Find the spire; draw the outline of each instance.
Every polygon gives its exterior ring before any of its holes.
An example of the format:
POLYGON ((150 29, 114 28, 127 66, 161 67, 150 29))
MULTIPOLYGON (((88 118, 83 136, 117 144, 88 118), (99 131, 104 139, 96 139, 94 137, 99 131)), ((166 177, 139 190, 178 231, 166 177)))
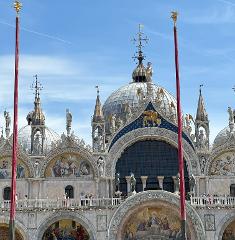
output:
POLYGON ((145 36, 144 38, 143 34, 144 34, 142 30, 143 30, 143 25, 139 24, 139 31, 137 34, 137 38, 134 38, 133 41, 138 44, 135 46, 137 47, 137 51, 133 58, 138 60, 138 65, 134 71, 133 72, 132 77, 134 82, 146 82, 147 80, 147 76, 146 69, 143 64, 143 59, 144 61, 145 57, 142 50, 143 46, 143 42, 147 43, 148 42, 148 38, 145 36))
POLYGON ((197 111, 196 120, 201 121, 208 121, 208 115, 205 108, 204 100, 202 94, 202 90, 201 90, 203 86, 204 85, 200 85, 199 94, 198 104, 197 111))
POLYGON ((103 115, 102 107, 99 95, 99 86, 96 86, 97 91, 97 95, 95 108, 93 118, 93 122, 103 121, 104 118, 103 115))
POLYGON ((45 117, 42 111, 41 107, 40 96, 40 92, 43 88, 41 84, 38 79, 38 75, 35 75, 35 80, 31 87, 33 89, 35 89, 35 93, 34 107, 34 111, 29 113, 27 117, 28 124, 37 125, 45 125, 45 117))

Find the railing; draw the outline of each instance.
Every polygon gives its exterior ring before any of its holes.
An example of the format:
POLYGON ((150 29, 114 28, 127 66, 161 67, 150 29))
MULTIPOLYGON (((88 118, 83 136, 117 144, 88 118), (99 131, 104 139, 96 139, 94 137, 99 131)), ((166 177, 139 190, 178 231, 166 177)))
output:
POLYGON ((231 207, 235 207, 235 197, 231 197, 227 196, 223 197, 222 196, 218 197, 212 196, 207 196, 203 197, 204 196, 200 197, 191 197, 190 202, 191 200, 191 205, 198 206, 213 206, 224 207, 228 206, 231 207))
MULTIPOLYGON (((68 209, 83 208, 92 207, 103 208, 113 206, 119 206, 122 202, 121 198, 83 198, 79 200, 77 199, 21 199, 16 201, 16 208, 20 210, 23 209, 51 209, 70 208, 68 209)), ((6 209, 6 210, 10 208, 10 201, 2 201, 4 202, 0 202, 0 208, 2 209, 6 209)))

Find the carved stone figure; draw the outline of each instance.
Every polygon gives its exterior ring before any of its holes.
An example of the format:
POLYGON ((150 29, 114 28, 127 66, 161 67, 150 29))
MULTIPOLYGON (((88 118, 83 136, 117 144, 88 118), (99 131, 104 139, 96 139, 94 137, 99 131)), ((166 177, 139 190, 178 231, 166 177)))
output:
POLYGON ((4 114, 5 120, 6 128, 9 128, 11 124, 11 118, 9 112, 8 113, 5 109, 4 114))
POLYGON ((137 90, 137 94, 139 102, 143 101, 145 98, 144 93, 142 89, 143 88, 138 88, 137 90))
POLYGON ((39 155, 43 152, 41 152, 42 148, 40 141, 40 135, 38 134, 37 133, 34 139, 33 146, 33 154, 38 155, 39 155))
POLYGON ((121 118, 119 116, 116 120, 116 129, 118 129, 122 127, 123 126, 123 122, 121 118))
POLYGON ((206 160, 204 156, 201 156, 200 160, 199 158, 201 170, 202 174, 204 174, 205 167, 206 163, 206 160))
POLYGON ((5 109, 4 113, 5 121, 5 126, 6 138, 9 138, 10 134, 10 132, 11 118, 9 112, 8 113, 5 109))
POLYGON ((39 164, 39 163, 37 160, 34 165, 35 165, 35 177, 38 178, 40 177, 39 164))
POLYGON ((130 103, 126 103, 125 108, 126 117, 126 121, 127 121, 132 117, 132 113, 131 108, 129 104, 130 103))
POLYGON ((153 63, 149 62, 148 61, 146 70, 147 80, 150 81, 151 81, 151 80, 153 73, 152 64, 153 63))
POLYGON ((114 114, 112 114, 110 118, 110 129, 111 133, 114 133, 116 130, 116 115, 114 114))
POLYGON ((201 129, 199 132, 198 139, 199 143, 198 141, 198 146, 200 149, 204 149, 206 146, 207 140, 203 130, 201 129))
POLYGON ((193 193, 196 181, 194 176, 193 173, 190 177, 189 181, 190 191, 192 193, 193 193))
POLYGON ((191 134, 192 130, 192 126, 191 126, 193 118, 192 117, 190 114, 186 114, 185 119, 185 127, 188 133, 191 134))
POLYGON ((99 170, 99 174, 100 176, 104 176, 104 165, 105 163, 103 157, 99 157, 99 159, 97 161, 98 168, 99 170))
POLYGON ((136 180, 133 172, 132 174, 131 172, 130 177, 130 189, 132 193, 135 193, 136 185, 136 180))
POLYGON ((229 123, 234 123, 234 113, 231 108, 232 107, 228 107, 229 119, 229 123))
POLYGON ((115 191, 118 192, 120 191, 120 173, 116 173, 115 176, 115 191))
POLYGON ((72 115, 69 111, 69 109, 66 109, 66 125, 67 135, 69 136, 71 131, 72 121, 72 115))
POLYGON ((89 175, 90 174, 90 170, 88 169, 90 169, 88 165, 89 164, 83 163, 82 162, 80 169, 80 174, 83 175, 89 175))

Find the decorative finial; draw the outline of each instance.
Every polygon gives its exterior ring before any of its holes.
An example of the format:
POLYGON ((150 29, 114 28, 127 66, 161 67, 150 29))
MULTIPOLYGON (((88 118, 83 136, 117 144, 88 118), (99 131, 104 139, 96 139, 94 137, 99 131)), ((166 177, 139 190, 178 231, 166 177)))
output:
POLYGON ((31 85, 31 89, 35 89, 35 99, 41 98, 40 97, 40 92, 43 88, 43 87, 39 81, 38 79, 38 75, 36 74, 37 75, 33 76, 35 78, 35 82, 31 85))
POLYGON ((171 18, 173 19, 174 23, 175 27, 176 25, 178 14, 178 12, 176 11, 172 11, 171 14, 171 18))
POLYGON ((199 86, 199 90, 201 96, 201 92, 203 85, 204 84, 201 84, 199 86))
POLYGON ((15 1, 14 6, 15 9, 17 13, 18 15, 22 7, 22 5, 19 1, 15 1))
POLYGON ((94 87, 97 89, 97 96, 99 96, 100 90, 99 91, 99 86, 98 85, 94 87))
POLYGON ((134 38, 133 41, 136 42, 137 42, 137 46, 138 50, 137 52, 138 56, 135 56, 132 58, 137 59, 138 59, 139 63, 140 65, 145 57, 143 54, 142 50, 143 44, 143 42, 147 43, 149 39, 145 36, 144 38, 143 35, 143 31, 142 31, 144 26, 141 24, 139 24, 139 32, 137 34, 137 38, 134 38))

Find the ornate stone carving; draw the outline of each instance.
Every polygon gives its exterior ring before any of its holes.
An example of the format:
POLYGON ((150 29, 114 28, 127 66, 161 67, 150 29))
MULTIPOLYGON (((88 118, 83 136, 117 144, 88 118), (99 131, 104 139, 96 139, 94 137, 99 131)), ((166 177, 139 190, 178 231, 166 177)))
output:
POLYGON ((215 215, 211 214, 206 214, 204 215, 205 229, 207 231, 214 231, 216 230, 215 225, 215 215))
POLYGON ((223 154, 215 158, 211 163, 209 170, 209 175, 220 175, 235 176, 235 153, 233 152, 226 152, 228 153, 223 153, 223 154))

